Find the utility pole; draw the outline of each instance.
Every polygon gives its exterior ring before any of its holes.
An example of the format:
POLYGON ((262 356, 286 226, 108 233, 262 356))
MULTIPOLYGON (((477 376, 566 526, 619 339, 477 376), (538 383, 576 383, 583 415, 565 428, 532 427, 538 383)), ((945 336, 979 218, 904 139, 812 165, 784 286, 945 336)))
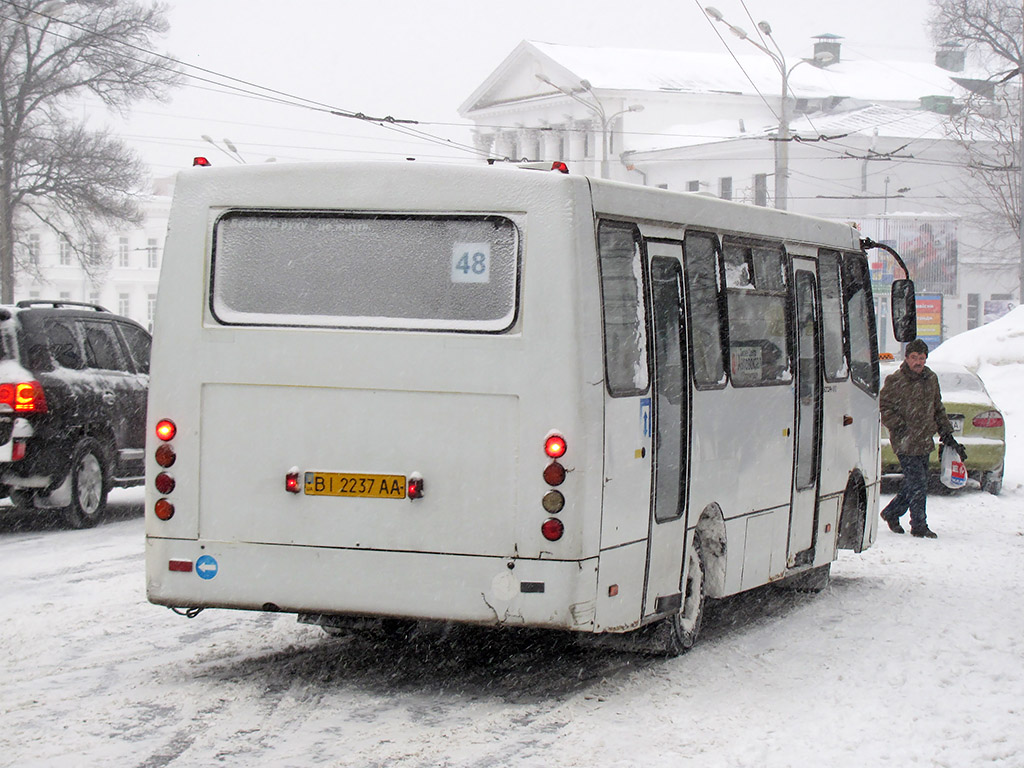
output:
POLYGON ((789 78, 794 69, 804 63, 809 63, 819 66, 826 66, 836 58, 830 52, 820 52, 810 59, 803 59, 788 67, 784 54, 772 35, 772 29, 768 21, 761 21, 756 25, 760 31, 775 47, 775 52, 749 37, 745 30, 728 22, 718 9, 709 6, 704 9, 709 18, 726 26, 735 36, 749 43, 771 58, 781 76, 781 92, 778 135, 775 144, 775 209, 785 210, 788 206, 789 152, 790 135, 789 116, 789 78))

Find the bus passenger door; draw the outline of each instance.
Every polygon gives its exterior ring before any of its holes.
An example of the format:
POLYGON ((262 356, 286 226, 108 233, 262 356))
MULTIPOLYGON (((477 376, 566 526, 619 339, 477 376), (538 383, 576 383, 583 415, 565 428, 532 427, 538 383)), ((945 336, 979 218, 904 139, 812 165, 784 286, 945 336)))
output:
POLYGON ((790 567, 813 562, 816 539, 817 507, 821 457, 822 379, 820 360, 819 295, 815 263, 805 259, 793 258, 796 356, 796 427, 792 501, 787 559, 790 567))
POLYGON ((619 627, 639 623, 641 615, 650 514, 653 416, 647 331, 642 242, 639 229, 635 224, 601 220, 598 229, 605 368, 604 419, 604 468, 601 522, 601 565, 599 593, 610 596, 599 610, 606 625, 619 627))
POLYGON ((651 320, 649 327, 653 357, 653 446, 651 519, 644 615, 667 613, 680 608, 683 553, 686 534, 686 499, 690 392, 687 365, 685 315, 683 308, 682 242, 648 241, 651 320))

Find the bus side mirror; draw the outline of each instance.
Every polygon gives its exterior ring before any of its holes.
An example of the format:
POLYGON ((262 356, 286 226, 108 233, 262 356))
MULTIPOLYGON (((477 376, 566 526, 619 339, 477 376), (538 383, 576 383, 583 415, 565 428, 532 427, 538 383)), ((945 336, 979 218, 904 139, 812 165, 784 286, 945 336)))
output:
POLYGON ((893 281, 891 288, 891 314, 894 339, 902 343, 914 340, 917 336, 916 297, 913 281, 908 279, 899 279, 893 281))

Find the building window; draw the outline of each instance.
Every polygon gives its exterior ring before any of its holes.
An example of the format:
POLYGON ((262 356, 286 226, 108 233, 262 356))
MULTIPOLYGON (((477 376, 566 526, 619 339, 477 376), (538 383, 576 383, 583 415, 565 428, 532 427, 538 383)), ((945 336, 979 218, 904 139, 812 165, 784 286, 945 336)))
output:
POLYGON ((88 256, 90 261, 96 261, 104 249, 103 240, 99 237, 91 237, 88 243, 87 250, 88 256))
POLYGON ((28 234, 28 252, 30 263, 37 266, 40 262, 40 250, 41 252, 40 238, 39 234, 35 233, 28 234))
POLYGON ((151 269, 159 268, 159 261, 157 239, 155 238, 149 238, 147 241, 147 266, 151 269))
POLYGON ((1013 294, 1009 293, 994 293, 989 297, 993 301, 1009 301, 1013 299, 1013 294))
POLYGON ((118 240, 118 267, 129 267, 129 238, 125 236, 121 236, 118 240))
POLYGON ((59 264, 63 266, 70 266, 72 263, 72 255, 73 249, 69 240, 65 237, 61 237, 59 243, 59 264))
POLYGON ((691 180, 686 183, 686 190, 689 192, 699 192, 700 186, 700 182, 697 180, 691 180))
POLYGON ((767 206, 767 174, 755 174, 753 178, 754 192, 754 204, 762 207, 767 206))
POLYGON ((666 190, 670 187, 669 186, 667 183, 658 184, 655 186, 659 189, 663 189, 666 190))
POLYGON ((122 293, 118 297, 118 312, 120 315, 127 316, 130 314, 130 294, 122 293))
POLYGON ((89 303, 93 304, 98 305, 100 301, 100 295, 98 291, 94 291, 89 293, 89 303))
POLYGON ((40 293, 38 290, 34 290, 29 292, 29 296, 30 300, 35 300, 40 298, 40 293))
POLYGON ((719 179, 719 197, 724 200, 731 200, 733 190, 732 177, 723 177, 719 179))
POLYGON ((156 300, 157 298, 156 294, 148 294, 147 299, 147 326, 150 331, 152 331, 154 317, 155 315, 156 300))
POLYGON ((967 294, 967 329, 970 330, 979 327, 979 320, 980 298, 979 294, 967 294))
POLYGON ((67 291, 61 291, 59 294, 59 301, 71 301, 71 293, 67 291))

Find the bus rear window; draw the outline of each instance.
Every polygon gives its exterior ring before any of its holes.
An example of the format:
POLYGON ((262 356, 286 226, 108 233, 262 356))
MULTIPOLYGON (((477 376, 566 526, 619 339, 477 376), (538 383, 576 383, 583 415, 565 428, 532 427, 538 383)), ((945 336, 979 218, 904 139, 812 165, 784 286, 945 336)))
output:
POLYGON ((232 211, 220 217, 215 225, 211 287, 212 313, 224 325, 299 326, 497 332, 507 330, 515 320, 519 238, 514 223, 500 216, 414 216, 341 214, 333 212, 232 211))

